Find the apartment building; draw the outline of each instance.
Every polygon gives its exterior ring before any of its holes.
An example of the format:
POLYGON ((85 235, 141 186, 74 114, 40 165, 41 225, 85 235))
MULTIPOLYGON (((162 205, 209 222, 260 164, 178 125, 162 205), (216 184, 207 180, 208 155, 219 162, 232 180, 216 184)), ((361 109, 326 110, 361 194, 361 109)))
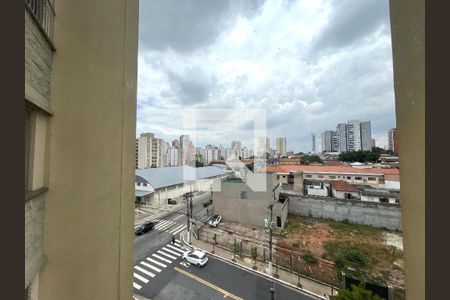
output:
POLYGON ((332 148, 333 142, 334 131, 328 130, 321 133, 321 146, 322 152, 332 152, 333 150, 333 146, 332 148))
POLYGON ((168 150, 169 148, 167 144, 164 140, 159 138, 155 138, 154 133, 142 133, 138 139, 138 169, 151 168, 158 168, 163 167, 167 165, 168 157, 168 150))
POLYGON ((286 138, 284 137, 280 137, 276 139, 276 155, 285 156, 287 155, 286 138))
POLYGON ((271 153, 270 142, 270 138, 266 136, 267 137, 258 137, 257 143, 258 141, 257 148, 257 155, 260 156, 264 156, 265 153, 271 153))
POLYGON ((311 153, 314 153, 312 154, 316 153, 316 137, 315 133, 311 133, 311 153))
POLYGON ((134 219, 132 198, 136 148, 135 147, 138 21, 138 2, 134 0, 127 1, 85 0, 70 1, 64 0, 25 0, 25 229, 25 278, 24 287, 26 299, 132 299, 133 227, 134 219))
POLYGON ((396 153, 398 153, 398 149, 397 134, 397 128, 393 128, 388 131, 388 149, 393 152, 396 153))

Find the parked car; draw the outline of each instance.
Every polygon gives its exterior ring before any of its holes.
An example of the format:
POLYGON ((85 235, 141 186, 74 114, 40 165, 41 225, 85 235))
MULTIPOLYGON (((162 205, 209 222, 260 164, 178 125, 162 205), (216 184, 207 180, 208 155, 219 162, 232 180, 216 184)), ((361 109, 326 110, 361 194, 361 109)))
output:
POLYGON ((153 229, 154 225, 155 225, 154 222, 148 222, 143 224, 142 224, 138 226, 135 230, 135 234, 137 235, 141 235, 153 229))
POLYGON ((177 204, 177 201, 176 200, 172 198, 168 198, 168 204, 173 205, 177 204))
POLYGON ((212 227, 217 227, 217 226, 220 222, 222 218, 223 217, 218 214, 216 214, 212 216, 208 222, 209 226, 212 227))
POLYGON ((183 254, 182 259, 186 261, 199 267, 203 267, 207 262, 208 261, 208 257, 206 255, 203 251, 195 250, 190 250, 188 251, 187 251, 183 254))

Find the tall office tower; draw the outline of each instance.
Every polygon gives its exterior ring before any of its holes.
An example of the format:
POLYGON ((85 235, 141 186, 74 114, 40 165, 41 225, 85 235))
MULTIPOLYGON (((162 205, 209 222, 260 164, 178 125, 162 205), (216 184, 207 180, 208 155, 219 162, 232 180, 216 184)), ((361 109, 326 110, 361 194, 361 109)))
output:
POLYGON ((372 138, 372 148, 376 147, 376 143, 375 139, 372 138))
POLYGON ((180 165, 186 165, 189 160, 189 142, 190 140, 189 135, 181 135, 179 139, 180 155, 180 165))
POLYGON ((329 152, 333 151, 332 147, 333 143, 333 131, 329 130, 325 130, 327 131, 322 132, 321 137, 321 148, 322 152, 329 152))
POLYGON ((347 128, 346 130, 347 125, 344 123, 339 123, 336 128, 337 140, 337 146, 338 152, 343 152, 347 151, 347 128))
POLYGON ((278 137, 276 140, 276 155, 285 156, 286 156, 287 151, 286 142, 286 138, 284 137, 278 137))
POLYGON ((311 151, 312 153, 316 153, 316 138, 315 133, 311 133, 311 151))
POLYGON ((174 139, 172 142, 172 147, 177 148, 179 148, 179 140, 178 139, 174 139))
POLYGON ((397 128, 393 128, 388 131, 388 149, 394 152, 394 153, 398 153, 397 135, 397 128))
POLYGON ((372 149, 372 145, 371 126, 371 122, 369 121, 364 121, 360 122, 360 129, 361 139, 360 137, 361 143, 361 150, 366 151, 371 151, 372 149))

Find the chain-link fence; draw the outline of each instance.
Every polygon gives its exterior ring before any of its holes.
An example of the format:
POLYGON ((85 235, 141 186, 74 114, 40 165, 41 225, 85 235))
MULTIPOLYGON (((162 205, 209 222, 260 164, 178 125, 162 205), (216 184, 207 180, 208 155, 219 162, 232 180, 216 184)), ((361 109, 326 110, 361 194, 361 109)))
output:
MULTIPOLYGON (((314 280, 340 287, 340 281, 336 273, 333 263, 315 256, 308 251, 294 251, 289 249, 273 246, 272 260, 274 267, 274 274, 277 275, 278 269, 281 269, 314 280)), ((233 256, 251 258, 259 262, 268 263, 270 258, 269 244, 267 240, 260 240, 250 237, 240 237, 230 232, 212 232, 206 228, 199 228, 197 234, 199 239, 222 249, 228 250, 233 256)))

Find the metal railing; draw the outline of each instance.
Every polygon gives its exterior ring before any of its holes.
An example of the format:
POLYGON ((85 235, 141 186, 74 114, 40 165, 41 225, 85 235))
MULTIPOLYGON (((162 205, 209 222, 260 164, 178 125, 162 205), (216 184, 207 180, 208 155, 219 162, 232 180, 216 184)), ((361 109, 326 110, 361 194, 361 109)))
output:
POLYGON ((50 43, 53 43, 53 39, 54 23, 55 13, 53 5, 54 0, 25 0, 25 5, 28 9, 31 14, 50 43))

